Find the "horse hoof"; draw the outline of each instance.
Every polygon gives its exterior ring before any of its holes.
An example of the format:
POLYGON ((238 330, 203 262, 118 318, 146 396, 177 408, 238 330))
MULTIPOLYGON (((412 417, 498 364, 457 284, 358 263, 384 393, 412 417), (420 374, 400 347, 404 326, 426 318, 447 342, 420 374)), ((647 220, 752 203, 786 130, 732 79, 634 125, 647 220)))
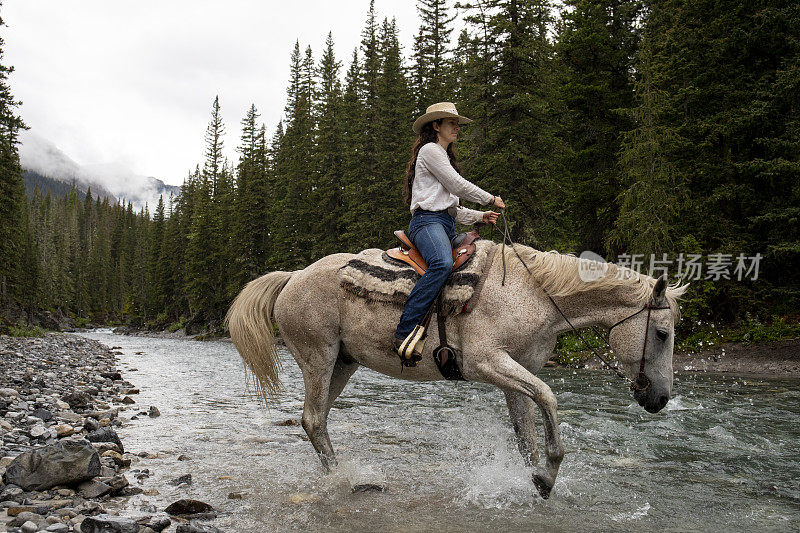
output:
POLYGON ((538 491, 540 495, 543 499, 548 499, 550 496, 553 484, 553 483, 548 481, 543 475, 537 473, 533 477, 533 482, 538 491))
POLYGON ((359 493, 370 492, 385 492, 385 487, 376 484, 368 483, 358 484, 353 486, 351 490, 353 494, 359 493))

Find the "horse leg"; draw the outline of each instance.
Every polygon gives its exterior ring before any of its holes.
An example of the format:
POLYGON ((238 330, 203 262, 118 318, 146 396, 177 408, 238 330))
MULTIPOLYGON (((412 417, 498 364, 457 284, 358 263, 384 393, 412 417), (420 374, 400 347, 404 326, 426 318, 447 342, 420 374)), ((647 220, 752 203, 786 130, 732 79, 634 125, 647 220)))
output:
POLYGON ((518 392, 506 390, 504 391, 513 428, 515 432, 518 447, 526 466, 531 467, 538 465, 538 449, 535 431, 535 409, 536 405, 531 398, 518 392))
POLYGON ((302 425, 319 457, 323 467, 326 471, 330 471, 331 467, 336 466, 336 460, 327 429, 327 417, 329 410, 329 399, 331 391, 331 383, 334 372, 338 347, 324 349, 331 352, 316 360, 317 364, 309 364, 301 365, 305 387, 305 398, 302 419, 302 425))
POLYGON ((548 498, 553 487, 564 452, 557 421, 557 401, 550 387, 515 361, 506 352, 500 351, 478 361, 470 361, 465 357, 469 379, 476 379, 497 386, 505 391, 520 393, 532 399, 539 407, 542 413, 545 436, 546 464, 544 468, 537 466, 533 481, 542 497, 548 498))
POLYGON ((340 356, 335 363, 329 387, 328 401, 326 407, 326 417, 331 408, 333 403, 343 390, 350 378, 360 365, 356 362, 350 362, 349 358, 343 358, 340 356))

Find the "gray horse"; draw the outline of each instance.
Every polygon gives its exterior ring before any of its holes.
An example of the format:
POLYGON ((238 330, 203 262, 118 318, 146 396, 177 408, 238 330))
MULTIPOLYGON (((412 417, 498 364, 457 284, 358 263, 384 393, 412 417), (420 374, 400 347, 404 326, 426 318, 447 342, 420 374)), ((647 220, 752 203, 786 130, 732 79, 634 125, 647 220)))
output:
MULTIPOLYGON (((688 286, 667 285, 666 277, 654 278, 614 264, 603 264, 604 275, 584 282, 585 259, 516 245, 516 254, 496 243, 489 254, 496 254, 475 308, 469 313, 457 315, 447 320, 448 341, 462 354, 458 361, 464 379, 492 384, 503 390, 524 463, 534 468, 533 481, 542 497, 550 496, 564 452, 557 419, 557 401, 550 387, 535 375, 551 356, 559 334, 570 329, 568 321, 578 329, 593 325, 613 327, 608 339, 623 370, 632 381, 646 378, 647 386, 634 387, 634 399, 650 413, 664 408, 672 392, 674 325, 680 318, 677 300, 688 286), (534 417, 536 405, 542 413, 546 462, 539 466, 534 417)), ((327 418, 332 405, 358 367, 362 365, 392 377, 420 381, 443 379, 431 355, 434 343, 428 342, 419 366, 402 370, 392 345, 392 336, 401 312, 400 306, 357 298, 341 287, 338 270, 355 256, 350 254, 335 254, 323 258, 304 269, 293 272, 270 272, 250 282, 235 299, 226 317, 231 336, 259 392, 267 399, 280 392, 279 365, 273 334, 272 316, 282 337, 301 370, 306 387, 302 424, 326 471, 337 464, 327 429, 327 418)), ((438 338, 436 320, 431 321, 429 336, 438 338)))

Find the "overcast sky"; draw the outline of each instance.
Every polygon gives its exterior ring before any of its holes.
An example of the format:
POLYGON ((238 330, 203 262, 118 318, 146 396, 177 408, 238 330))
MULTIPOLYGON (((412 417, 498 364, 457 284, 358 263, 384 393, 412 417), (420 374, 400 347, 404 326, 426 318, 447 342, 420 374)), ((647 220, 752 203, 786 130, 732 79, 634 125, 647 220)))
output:
MULTIPOLYGON (((203 159, 203 138, 214 96, 219 95, 226 127, 225 145, 228 157, 235 162, 241 120, 252 102, 256 105, 271 136, 285 106, 290 54, 297 39, 303 51, 310 44, 318 62, 328 31, 332 32, 337 56, 345 73, 367 17, 369 1, 296 0, 292 1, 226 0, 4 0, 1 14, 7 26, 0 31, 5 41, 4 64, 16 67, 10 81, 14 95, 23 101, 20 112, 33 133, 50 141, 79 164, 122 168, 176 185, 203 159)), ((375 0, 379 20, 396 17, 404 56, 408 58, 419 23, 414 0, 375 0)))

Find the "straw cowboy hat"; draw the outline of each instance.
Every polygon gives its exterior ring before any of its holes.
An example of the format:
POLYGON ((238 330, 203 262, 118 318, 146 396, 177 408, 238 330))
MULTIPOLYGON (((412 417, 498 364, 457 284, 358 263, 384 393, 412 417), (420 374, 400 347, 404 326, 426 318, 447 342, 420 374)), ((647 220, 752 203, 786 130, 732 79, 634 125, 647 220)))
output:
POLYGON ((454 104, 449 102, 439 102, 428 107, 425 114, 414 121, 412 128, 416 134, 420 134, 422 128, 426 123, 443 118, 457 118, 459 124, 466 124, 472 122, 472 120, 466 117, 459 115, 454 104))

